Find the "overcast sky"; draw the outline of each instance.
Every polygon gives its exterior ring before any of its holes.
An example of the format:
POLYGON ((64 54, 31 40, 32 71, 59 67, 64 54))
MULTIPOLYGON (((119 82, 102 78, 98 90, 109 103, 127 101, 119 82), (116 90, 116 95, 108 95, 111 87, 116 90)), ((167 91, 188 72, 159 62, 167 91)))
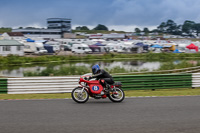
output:
POLYGON ((169 19, 173 20, 178 24, 182 24, 186 20, 191 20, 200 23, 200 0, 0 0, 0 27, 14 27, 14 28, 31 26, 40 27, 46 27, 46 18, 53 18, 57 17, 62 18, 68 18, 72 19, 72 27, 74 28, 77 26, 88 26, 89 28, 93 28, 99 24, 106 25, 110 30, 114 29, 117 30, 134 31, 135 27, 143 28, 146 27, 150 29, 156 28, 161 22, 165 22, 169 19))

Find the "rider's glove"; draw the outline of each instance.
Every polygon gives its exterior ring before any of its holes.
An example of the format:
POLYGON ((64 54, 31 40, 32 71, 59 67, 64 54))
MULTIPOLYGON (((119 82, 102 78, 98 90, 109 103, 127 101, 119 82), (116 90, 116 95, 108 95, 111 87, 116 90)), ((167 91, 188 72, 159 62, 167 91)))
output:
POLYGON ((88 80, 92 79, 92 77, 89 77, 88 80))

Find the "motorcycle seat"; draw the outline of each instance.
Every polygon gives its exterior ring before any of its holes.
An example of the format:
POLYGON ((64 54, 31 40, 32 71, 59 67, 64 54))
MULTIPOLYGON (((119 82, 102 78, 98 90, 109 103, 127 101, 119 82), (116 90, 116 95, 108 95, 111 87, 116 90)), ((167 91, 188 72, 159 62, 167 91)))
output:
POLYGON ((120 82, 114 82, 116 83, 112 84, 113 86, 118 85, 119 86, 123 84, 120 82))

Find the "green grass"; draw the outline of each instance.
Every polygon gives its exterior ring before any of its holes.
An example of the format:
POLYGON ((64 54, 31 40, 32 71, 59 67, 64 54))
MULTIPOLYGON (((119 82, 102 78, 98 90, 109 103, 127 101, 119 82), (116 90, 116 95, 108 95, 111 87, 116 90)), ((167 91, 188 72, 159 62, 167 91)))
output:
POLYGON ((5 65, 20 65, 30 63, 28 64, 40 63, 45 64, 43 63, 58 62, 64 63, 72 61, 88 61, 107 60, 114 60, 118 59, 122 60, 127 59, 138 59, 152 61, 158 60, 167 61, 177 59, 198 59, 200 58, 200 54, 198 53, 191 54, 189 53, 182 53, 178 54, 174 53, 155 53, 137 54, 117 54, 109 53, 111 54, 95 55, 78 55, 60 56, 50 55, 52 56, 47 55, 34 57, 23 57, 12 55, 5 57, 0 56, 0 60, 1 64, 5 65))
MULTIPOLYGON (((185 96, 192 95, 197 96, 195 95, 200 95, 200 88, 190 89, 192 88, 186 88, 182 89, 158 89, 154 91, 150 90, 133 90, 125 91, 126 98, 127 97, 136 97, 153 96, 185 96)), ((56 94, 0 94, 0 98, 1 100, 16 99, 58 99, 71 98, 71 93, 60 93, 56 94)))
POLYGON ((71 98, 71 93, 60 93, 56 94, 0 94, 0 99, 8 100, 9 99, 58 99, 71 98))
POLYGON ((132 97, 132 96, 136 97, 143 96, 186 96, 191 95, 195 96, 196 95, 200 95, 200 88, 190 89, 192 88, 184 88, 180 89, 158 89, 153 91, 151 90, 137 90, 125 91, 125 95, 128 97, 132 97))

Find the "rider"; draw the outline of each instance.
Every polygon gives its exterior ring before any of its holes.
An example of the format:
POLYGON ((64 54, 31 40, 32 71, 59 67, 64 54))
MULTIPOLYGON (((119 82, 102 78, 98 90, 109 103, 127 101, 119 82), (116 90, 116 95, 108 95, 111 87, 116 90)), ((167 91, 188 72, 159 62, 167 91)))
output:
POLYGON ((98 80, 100 80, 101 84, 105 87, 109 89, 110 89, 110 86, 108 85, 114 84, 114 81, 111 75, 103 69, 100 69, 99 65, 97 64, 93 66, 92 69, 92 74, 93 72, 94 76, 90 77, 90 79, 95 78, 98 80), (101 82, 102 78, 104 81, 104 83, 101 82))

